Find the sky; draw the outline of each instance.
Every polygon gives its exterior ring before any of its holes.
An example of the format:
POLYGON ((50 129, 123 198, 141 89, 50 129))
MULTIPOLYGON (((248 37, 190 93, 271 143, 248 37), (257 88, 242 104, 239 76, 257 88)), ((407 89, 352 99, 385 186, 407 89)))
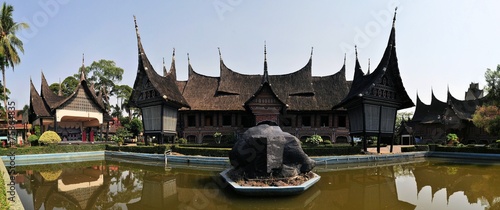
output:
POLYGON ((125 71, 121 84, 133 85, 138 65, 137 44, 133 16, 136 16, 143 46, 148 57, 157 72, 161 74, 163 58, 169 68, 173 47, 176 51, 176 63, 178 80, 187 80, 188 52, 194 71, 209 76, 219 76, 219 47, 226 65, 233 70, 245 74, 263 74, 264 46, 266 42, 269 74, 273 75, 290 73, 300 69, 307 63, 313 47, 312 76, 326 76, 338 72, 342 66, 346 55, 346 76, 349 81, 353 78, 355 61, 354 46, 357 45, 359 59, 365 73, 370 59, 372 69, 378 65, 388 41, 395 7, 398 7, 396 21, 396 47, 401 76, 407 92, 416 104, 417 93, 424 103, 431 103, 431 89, 439 100, 446 101, 448 87, 454 98, 463 99, 470 82, 479 83, 481 89, 485 86, 484 74, 487 68, 494 69, 500 62, 500 12, 500 2, 491 0, 476 1, 466 0, 432 1, 389 0, 361 1, 319 0, 315 1, 281 0, 272 1, 254 0, 174 0, 170 1, 94 0, 79 1, 73 0, 37 0, 31 1, 9 0, 5 2, 14 6, 14 20, 27 23, 31 27, 16 34, 23 40, 25 53, 21 55, 21 63, 13 69, 6 69, 7 86, 11 91, 11 100, 15 101, 18 109, 29 103, 29 82, 31 77, 36 88, 40 92, 41 72, 45 74, 50 85, 78 72, 82 62, 83 53, 85 66, 101 59, 112 60, 125 71))

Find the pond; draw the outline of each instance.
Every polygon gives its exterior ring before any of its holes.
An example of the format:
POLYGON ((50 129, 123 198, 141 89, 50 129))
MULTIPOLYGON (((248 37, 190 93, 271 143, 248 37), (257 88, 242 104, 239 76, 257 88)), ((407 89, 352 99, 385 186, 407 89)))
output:
POLYGON ((126 160, 108 160, 74 163, 43 165, 17 166, 16 187, 25 209, 184 209, 188 210, 205 209, 229 210, 236 209, 337 209, 441 209, 500 209, 500 165, 489 163, 480 164, 446 159, 425 159, 421 158, 408 163, 395 163, 376 166, 356 166, 352 165, 332 166, 318 166, 315 171, 322 176, 320 181, 303 194, 290 197, 246 197, 237 195, 222 182, 218 174, 223 168, 207 166, 169 165, 169 167, 149 165, 143 161, 139 164, 126 160))

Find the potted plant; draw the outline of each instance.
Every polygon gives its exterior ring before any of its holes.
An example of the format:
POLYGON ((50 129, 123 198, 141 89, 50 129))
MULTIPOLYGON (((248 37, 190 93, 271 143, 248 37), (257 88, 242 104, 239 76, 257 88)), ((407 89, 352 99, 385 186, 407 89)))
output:
POLYGON ((457 139, 459 139, 457 135, 453 133, 449 133, 446 137, 447 137, 448 143, 448 145, 452 145, 456 146, 459 142, 459 140, 457 139))

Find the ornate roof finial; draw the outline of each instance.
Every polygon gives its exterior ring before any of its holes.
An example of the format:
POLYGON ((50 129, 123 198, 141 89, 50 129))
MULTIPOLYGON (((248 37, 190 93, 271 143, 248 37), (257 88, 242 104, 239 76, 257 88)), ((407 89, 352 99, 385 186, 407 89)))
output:
POLYGON ((312 59, 313 53, 313 47, 311 47, 311 52, 310 56, 312 59))
POLYGON ((367 75, 370 74, 370 58, 368 58, 368 66, 367 75))
POLYGON ((190 58, 189 53, 187 53, 188 65, 190 65, 190 58))
POLYGON ((85 61, 84 54, 85 53, 82 53, 82 66, 83 66, 85 62, 84 59, 85 61))
POLYGON ((344 53, 344 65, 343 63, 344 67, 346 63, 346 53, 344 53))
POLYGON ((138 25, 137 24, 136 17, 137 16, 133 15, 135 27, 136 32, 137 36, 139 36, 138 25))
POLYGON ((162 57, 163 61, 162 63, 164 70, 165 68, 165 59, 166 58, 162 57))
POLYGON ((266 45, 266 41, 264 41, 264 61, 267 61, 267 50, 266 47, 267 49, 266 45))
POLYGON ((222 60, 222 57, 220 47, 218 47, 218 51, 220 60, 222 60))
POLYGON ((59 85, 58 96, 62 96, 62 85, 60 77, 59 79, 59 85))
POLYGON ((262 80, 262 84, 267 83, 269 83, 268 69, 267 66, 267 51, 266 40, 264 43, 264 74, 262 80))
POLYGON ((358 56, 357 49, 357 45, 355 45, 355 53, 356 59, 358 56))
POLYGON ((397 13, 397 9, 398 9, 396 6, 393 19, 393 28, 395 25, 396 17, 397 13))

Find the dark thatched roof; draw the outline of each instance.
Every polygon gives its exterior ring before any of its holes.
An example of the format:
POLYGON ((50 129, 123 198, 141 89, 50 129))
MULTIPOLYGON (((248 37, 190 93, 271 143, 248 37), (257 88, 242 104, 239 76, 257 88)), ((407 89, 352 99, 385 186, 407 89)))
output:
POLYGON ((465 120, 472 120, 472 116, 478 106, 482 106, 486 99, 482 98, 474 100, 459 100, 452 96, 450 92, 448 90, 448 105, 459 118, 465 120))
POLYGON ((32 80, 30 78, 30 121, 32 121, 36 119, 37 118, 50 117, 51 115, 45 103, 38 93, 36 89, 33 84, 32 80))
POLYGON ((138 67, 137 74, 132 93, 130 99, 130 104, 134 106, 138 106, 137 103, 142 90, 141 86, 146 83, 149 82, 164 100, 164 103, 174 106, 183 107, 190 107, 186 101, 177 87, 175 80, 175 70, 164 76, 159 75, 154 69, 150 63, 145 53, 143 48, 138 30, 137 23, 135 22, 136 31, 138 46, 138 67))
POLYGON ((54 110, 53 109, 57 108, 58 105, 60 101, 65 99, 65 97, 59 96, 57 94, 53 93, 50 89, 46 79, 45 78, 45 77, 42 71, 41 78, 42 76, 41 87, 41 96, 50 108, 50 109, 54 110))
POLYGON ((396 96, 394 100, 398 105, 397 109, 402 109, 415 106, 407 93, 401 79, 396 52, 395 33, 395 27, 394 25, 395 19, 394 15, 393 26, 389 38, 387 46, 380 62, 374 71, 364 76, 357 60, 356 62, 355 75, 349 92, 339 105, 338 105, 333 108, 344 106, 352 101, 364 98, 368 98, 376 84, 380 84, 383 77, 386 77, 393 84, 396 96))
MULTIPOLYGON (((177 81, 177 87, 181 90, 182 94, 191 107, 191 110, 198 110, 211 111, 222 110, 243 111, 245 102, 251 99, 261 86, 264 75, 247 75, 238 73, 228 68, 221 59, 220 64, 221 77, 215 77, 206 76, 195 72, 189 63, 189 77, 187 81, 177 81)), ((349 85, 345 78, 345 66, 337 74, 321 77, 312 77, 311 70, 312 58, 308 62, 304 67, 297 71, 283 75, 268 75, 268 83, 280 101, 288 105, 288 110, 295 111, 301 110, 302 111, 329 110, 341 100, 348 93, 349 85)))
POLYGON ((440 117, 444 113, 446 108, 447 108, 447 104, 446 103, 441 101, 435 97, 434 93, 432 92, 432 96, 431 103, 428 105, 424 104, 421 100, 417 94, 417 103, 414 114, 412 120, 413 122, 430 123, 440 123, 441 121, 440 117))
POLYGON ((30 79, 30 105, 31 109, 30 118, 30 122, 38 118, 49 117, 53 117, 54 111, 62 106, 67 102, 72 100, 77 97, 79 91, 84 91, 92 103, 96 106, 98 110, 104 114, 104 120, 107 121, 113 120, 112 119, 107 112, 103 101, 102 94, 101 90, 97 96, 93 87, 89 87, 85 78, 83 71, 82 70, 80 81, 75 90, 72 94, 66 97, 56 95, 56 94, 51 91, 43 73, 41 74, 42 79, 41 86, 41 94, 39 95, 30 79))

